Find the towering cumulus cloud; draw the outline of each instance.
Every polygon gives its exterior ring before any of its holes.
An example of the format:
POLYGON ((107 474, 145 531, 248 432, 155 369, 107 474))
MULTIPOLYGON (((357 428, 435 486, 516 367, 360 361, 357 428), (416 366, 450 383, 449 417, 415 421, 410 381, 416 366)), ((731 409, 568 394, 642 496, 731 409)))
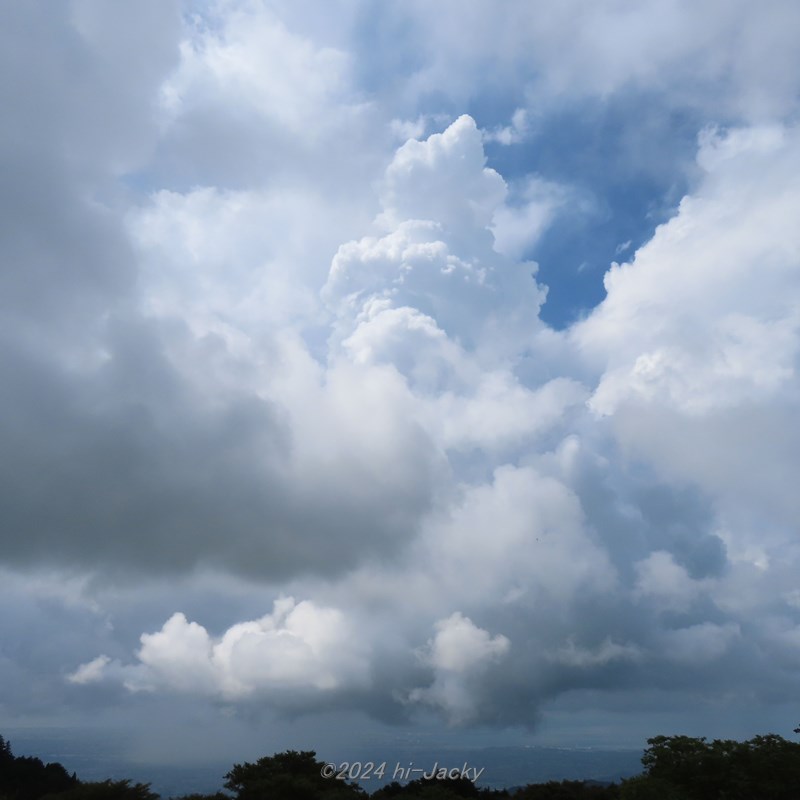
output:
MULTIPOLYGON (((90 661, 71 676, 82 683, 120 676, 132 689, 199 691, 234 700, 257 693, 264 701, 310 709, 325 695, 345 691, 356 708, 380 708, 390 697, 404 709, 433 708, 453 722, 531 722, 540 703, 554 694, 598 685, 678 688, 692 672, 707 691, 708 665, 738 663, 713 677, 724 691, 765 658, 789 658, 792 638, 783 610, 754 629, 751 615, 791 591, 794 447, 787 446, 796 394, 798 242, 792 212, 800 203, 792 176, 799 138, 792 129, 757 129, 703 134, 698 159, 705 176, 698 187, 627 265, 613 265, 606 277, 607 299, 587 318, 558 336, 536 319, 544 294, 533 279, 534 264, 512 261, 494 250, 490 226, 507 193, 501 176, 486 167, 481 137, 472 119, 462 116, 442 133, 402 145, 386 170, 375 234, 340 245, 321 295, 331 314, 325 363, 315 362, 299 340, 274 345, 294 358, 264 378, 260 391, 283 421, 293 482, 320 504, 319 494, 344 480, 355 514, 373 508, 375 536, 387 536, 393 557, 377 560, 379 537, 365 546, 349 531, 348 574, 320 591, 326 609, 303 600, 280 627, 272 618, 235 625, 215 640, 201 626, 175 614, 157 634, 144 634, 135 664, 90 661), (419 473, 419 452, 435 467, 426 482, 427 507, 402 494, 419 473), (301 612, 339 645, 332 649, 289 622, 301 612), (547 380, 530 360, 554 364, 563 355, 564 374, 547 380), (288 680, 291 694, 273 695, 288 680)), ((319 568, 316 554, 339 529, 329 518, 310 531, 299 508, 282 535, 269 527, 251 543, 255 566, 283 534, 309 553, 297 567, 319 568)), ((225 546, 236 553, 236 531, 225 546)))

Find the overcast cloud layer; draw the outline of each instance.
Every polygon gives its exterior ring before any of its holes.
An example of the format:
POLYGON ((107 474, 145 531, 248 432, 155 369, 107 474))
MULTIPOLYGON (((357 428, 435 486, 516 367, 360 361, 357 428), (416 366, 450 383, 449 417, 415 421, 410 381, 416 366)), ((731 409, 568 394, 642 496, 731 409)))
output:
MULTIPOLYGON (((136 704, 185 696, 235 720, 263 713, 356 712, 379 722, 529 728, 570 696, 591 697, 592 707, 641 715, 702 704, 743 721, 730 735, 760 733, 776 707, 791 711, 800 686, 800 423, 800 123, 800 7, 792 2, 509 3, 501 15, 490 2, 140 2, 124 5, 76 0, 8 5, 0 29, 0 170, 0 598, 0 711, 9 724, 73 724, 100 712, 143 726, 136 704), (536 256, 571 247, 572 229, 596 241, 599 272, 575 263, 562 278, 536 256), (636 230, 609 252, 603 240, 625 214, 636 230), (557 326, 541 318, 551 292, 570 311, 557 326), (603 300, 588 309, 574 286, 594 280, 603 300), (626 205, 627 185, 648 193, 646 208, 626 205), (582 109, 603 128, 580 129, 582 109)), ((605 744, 622 737, 609 721, 605 744)))

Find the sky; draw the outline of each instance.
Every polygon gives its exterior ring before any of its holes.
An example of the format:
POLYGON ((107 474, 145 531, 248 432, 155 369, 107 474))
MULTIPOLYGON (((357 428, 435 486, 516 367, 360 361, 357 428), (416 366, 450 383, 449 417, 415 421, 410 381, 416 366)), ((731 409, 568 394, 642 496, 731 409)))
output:
POLYGON ((3 735, 119 736, 129 758, 164 763, 251 758, 295 746, 346 755, 373 742, 514 743, 636 748, 659 732, 741 738, 772 731, 787 736, 800 721, 800 179, 800 6, 792 0, 602 0, 598 2, 293 0, 141 0, 135 3, 36 0, 3 5, 0 44, 0 716, 3 735))

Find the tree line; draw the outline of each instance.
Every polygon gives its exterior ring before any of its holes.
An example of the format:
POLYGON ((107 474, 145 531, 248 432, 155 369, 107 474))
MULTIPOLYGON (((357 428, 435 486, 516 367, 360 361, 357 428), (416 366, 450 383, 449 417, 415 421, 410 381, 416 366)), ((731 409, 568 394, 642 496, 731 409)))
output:
MULTIPOLYGON (((235 764, 225 776, 225 792, 185 795, 174 800, 361 800, 377 800, 453 800, 460 798, 531 800, 798 800, 800 796, 800 745, 771 733, 742 742, 678 736, 659 736, 649 739, 642 758, 643 772, 637 776, 604 786, 592 781, 555 781, 502 790, 480 788, 465 777, 425 777, 403 784, 393 781, 370 795, 357 783, 323 776, 324 762, 317 760, 315 751, 287 751, 262 758, 253 763, 235 764)), ((10 744, 0 735, 0 800, 161 800, 149 785, 126 780, 85 782, 58 763, 43 763, 39 758, 13 755, 10 744)))

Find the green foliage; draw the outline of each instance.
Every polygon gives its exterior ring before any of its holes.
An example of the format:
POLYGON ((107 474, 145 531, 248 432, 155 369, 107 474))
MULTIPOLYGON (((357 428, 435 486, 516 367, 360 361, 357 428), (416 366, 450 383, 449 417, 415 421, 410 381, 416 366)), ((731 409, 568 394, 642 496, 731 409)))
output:
POLYGON ((171 800, 230 800, 230 796, 221 792, 217 792, 213 794, 206 794, 194 793, 187 795, 183 795, 177 798, 171 798, 171 800))
POLYGON ((615 785, 604 786, 580 781, 570 781, 566 780, 559 782, 553 781, 542 784, 528 785, 514 795, 514 800, 616 800, 619 796, 619 788, 615 785))
POLYGON ((324 778, 320 772, 325 763, 317 761, 315 751, 289 751, 262 758, 255 763, 236 764, 226 775, 225 787, 234 793, 238 800, 340 800, 357 797, 362 799, 367 795, 360 787, 332 778, 324 778))
MULTIPOLYGON (((753 797, 762 800, 796 800, 800 795, 800 744, 790 742, 774 734, 758 736, 748 741, 716 740, 708 744, 705 739, 682 736, 659 736, 648 740, 649 746, 642 759, 650 783, 642 781, 643 790, 656 781, 674 791, 680 790, 676 797, 684 800, 748 800, 753 797)), ((623 795, 623 799, 638 798, 638 794, 623 795)))
POLYGON ((149 784, 137 783, 133 784, 128 780, 122 780, 116 781, 106 780, 101 782, 82 782, 68 791, 54 795, 49 795, 41 800, 159 800, 159 795, 151 791, 149 784))
POLYGON ((641 775, 623 781, 620 787, 619 794, 620 800, 688 800, 688 796, 682 789, 660 779, 645 775, 641 775))
POLYGON ((10 743, 4 739, 4 737, 0 736, 0 767, 14 760, 14 758, 10 747, 10 743))
POLYGON ((430 796, 437 797, 477 798, 481 796, 480 792, 472 782, 466 778, 444 778, 440 779, 432 778, 424 778, 419 781, 421 789, 436 792, 430 796))
POLYGON ((0 798, 7 800, 38 800, 46 795, 63 792, 78 784, 77 778, 73 775, 71 777, 61 764, 57 763, 44 764, 38 757, 14 757, 9 743, 0 736, 0 798))
POLYGON ((423 800, 459 800, 459 798, 498 798, 507 798, 511 795, 505 790, 478 789, 468 778, 421 778, 402 785, 395 781, 381 788, 371 795, 371 800, 387 800, 395 798, 419 798, 423 800))

